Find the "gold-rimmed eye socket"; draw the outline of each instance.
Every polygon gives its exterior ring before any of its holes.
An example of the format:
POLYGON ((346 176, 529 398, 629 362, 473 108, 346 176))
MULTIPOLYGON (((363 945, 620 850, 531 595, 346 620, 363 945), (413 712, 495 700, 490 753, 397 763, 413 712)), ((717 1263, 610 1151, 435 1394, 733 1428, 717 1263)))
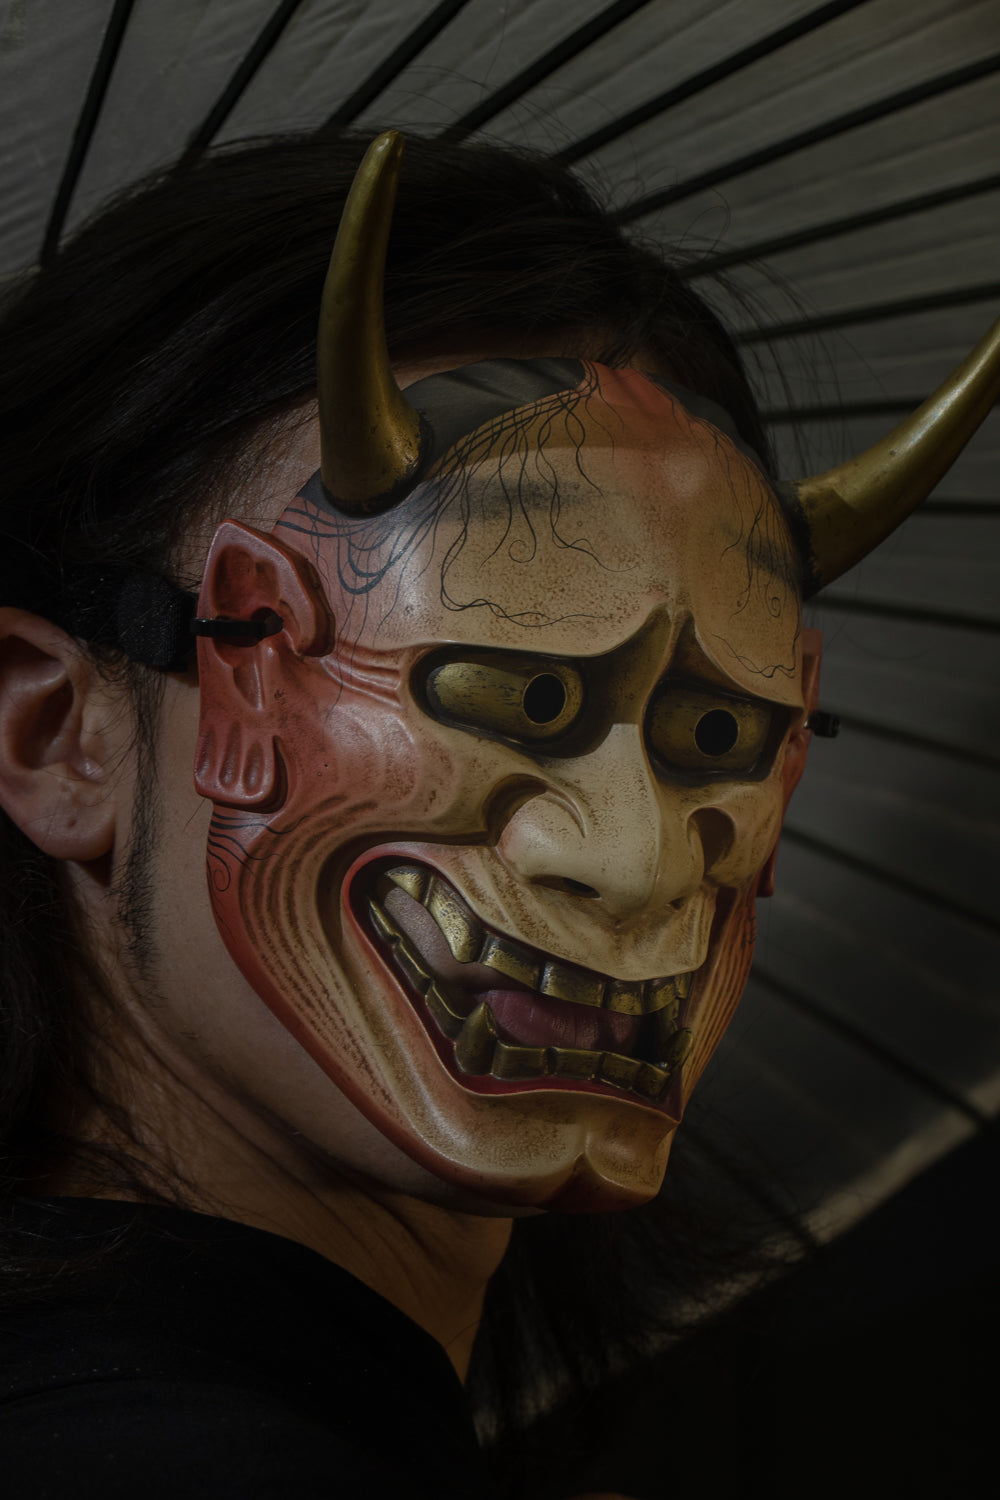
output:
POLYGON ((646 732, 650 749, 667 767, 686 772, 748 774, 755 770, 768 744, 774 717, 773 707, 758 700, 745 699, 684 682, 666 682, 658 691, 647 714, 646 732))
POLYGON ((454 659, 433 666, 425 680, 426 697, 435 716, 474 730, 478 729, 531 744, 545 743, 566 733, 577 719, 583 706, 583 682, 578 670, 562 662, 505 656, 494 658, 484 657, 454 659))

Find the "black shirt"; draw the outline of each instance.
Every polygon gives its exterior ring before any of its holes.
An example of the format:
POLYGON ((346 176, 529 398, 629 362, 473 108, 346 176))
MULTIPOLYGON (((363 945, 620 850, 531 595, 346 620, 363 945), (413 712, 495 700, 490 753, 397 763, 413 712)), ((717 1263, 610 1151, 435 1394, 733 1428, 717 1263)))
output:
POLYGON ((471 1500, 492 1493, 473 1435, 461 1384, 437 1341, 363 1284, 310 1249, 264 1231, 176 1209, 77 1199, 19 1201, 3 1231, 52 1268, 50 1284, 32 1304, 0 1308, 0 1486, 20 1500, 99 1496, 104 1500, 251 1497, 298 1500, 354 1496, 471 1500), (67 1275, 64 1267, 85 1262, 85 1276, 67 1275))

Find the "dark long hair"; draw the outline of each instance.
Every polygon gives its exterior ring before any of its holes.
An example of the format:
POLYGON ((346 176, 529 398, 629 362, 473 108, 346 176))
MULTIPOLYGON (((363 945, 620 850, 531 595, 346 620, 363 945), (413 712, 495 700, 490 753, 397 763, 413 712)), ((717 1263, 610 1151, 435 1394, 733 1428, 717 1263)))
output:
MULTIPOLYGON (((370 136, 289 136, 228 147, 125 193, 12 294, 3 325, 0 410, 9 440, 0 469, 0 604, 23 606, 65 625, 77 618, 81 581, 96 565, 168 570, 187 529, 253 468, 277 422, 314 393, 316 313, 334 231, 351 181, 370 136)), ((521 343, 561 338, 563 350, 622 365, 641 350, 682 384, 728 408, 747 443, 766 457, 767 443, 741 362, 726 331, 662 253, 627 240, 579 181, 541 156, 487 145, 456 145, 413 138, 407 146, 387 269, 386 323, 393 354, 444 353, 515 334, 521 343)), ((79 996, 88 961, 56 863, 43 855, 3 815, 0 825, 0 1195, 13 1194, 36 1176, 40 1152, 73 1152, 81 1143, 52 1137, 43 1106, 55 1086, 68 1096, 85 1089, 79 996)), ((526 1390, 524 1346, 533 1342, 536 1368, 556 1387, 560 1370, 598 1375, 631 1340, 639 1305, 648 1334, 652 1307, 639 1246, 664 1234, 629 1214, 604 1222, 522 1226, 508 1266, 493 1288, 479 1360, 479 1389, 526 1390), (631 1223, 631 1285, 602 1271, 613 1243, 621 1266, 626 1220, 631 1223), (570 1275, 597 1311, 566 1315, 570 1275), (559 1269, 560 1290, 554 1299, 546 1292, 546 1267, 559 1269)), ((151 751, 157 675, 103 652, 102 669, 122 672, 137 706, 138 741, 151 751)), ((693 1220, 674 1211, 668 1252, 680 1255, 678 1223, 693 1220)), ((29 1265, 17 1283, 31 1285, 29 1265)))

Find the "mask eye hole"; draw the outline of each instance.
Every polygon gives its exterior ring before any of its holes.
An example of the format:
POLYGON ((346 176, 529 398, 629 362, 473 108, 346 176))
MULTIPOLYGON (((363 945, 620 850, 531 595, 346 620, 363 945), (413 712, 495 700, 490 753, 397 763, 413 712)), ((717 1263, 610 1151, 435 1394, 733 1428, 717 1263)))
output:
POLYGON ((559 718, 566 706, 567 694, 565 684, 553 673, 545 672, 533 677, 528 683, 522 696, 522 707, 527 717, 534 725, 548 725, 559 718))
POLYGON ((480 655, 442 660, 437 655, 423 666, 423 695, 432 716, 461 727, 534 745, 558 739, 575 725, 583 706, 583 681, 579 672, 567 663, 543 661, 498 653, 494 656, 480 655))
POLYGON ((650 751, 667 769, 709 775, 726 773, 745 776, 756 771, 770 740, 776 710, 760 700, 742 699, 711 687, 666 680, 655 694, 646 715, 646 736, 650 751))
POLYGON ((698 720, 694 732, 695 742, 699 750, 709 757, 718 757, 726 754, 734 748, 739 737, 740 727, 734 715, 726 709, 711 709, 698 720))

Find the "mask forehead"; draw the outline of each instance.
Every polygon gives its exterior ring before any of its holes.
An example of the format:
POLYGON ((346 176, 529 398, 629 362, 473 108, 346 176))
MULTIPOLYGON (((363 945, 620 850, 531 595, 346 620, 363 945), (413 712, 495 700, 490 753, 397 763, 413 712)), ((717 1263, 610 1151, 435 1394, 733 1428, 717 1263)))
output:
MULTIPOLYGON (((393 651, 441 640, 563 655, 599 655, 635 634, 656 610, 668 613, 676 636, 689 621, 701 651, 736 687, 796 706, 799 605, 790 540, 783 517, 765 478, 731 438, 638 372, 590 368, 584 384, 499 418, 461 442, 394 513, 362 526, 328 520, 316 506, 311 513, 316 561, 345 635, 371 648, 393 651)), ((295 506, 281 524, 301 527, 305 518, 295 506)))

